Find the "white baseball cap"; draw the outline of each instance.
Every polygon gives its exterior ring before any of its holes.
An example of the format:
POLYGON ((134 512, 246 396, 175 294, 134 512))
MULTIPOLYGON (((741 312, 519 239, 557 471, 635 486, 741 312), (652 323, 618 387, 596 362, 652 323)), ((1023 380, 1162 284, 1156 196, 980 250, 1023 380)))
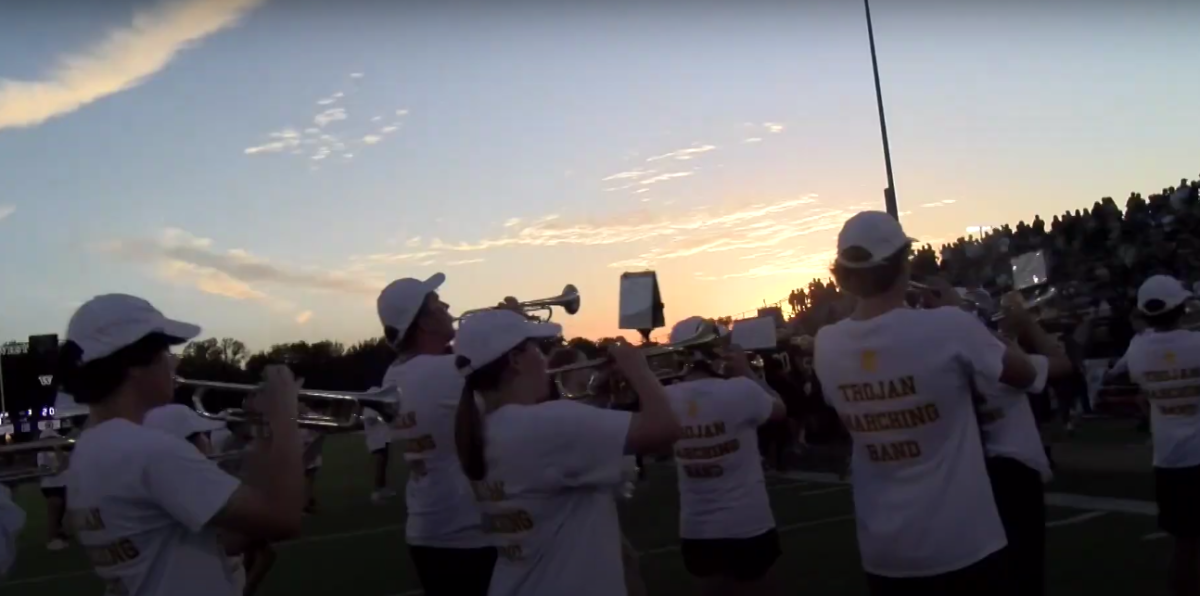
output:
POLYGON ((668 339, 669 343, 676 344, 686 341, 695 337, 702 331, 707 322, 701 316, 693 316, 684 319, 678 322, 673 326, 668 339))
POLYGON ((179 404, 169 404, 149 410, 142 421, 144 426, 161 430, 171 435, 185 440, 197 433, 208 432, 225 428, 225 423, 221 421, 206 419, 202 417, 189 407, 179 404))
POLYGON ((1168 275, 1156 275, 1149 278, 1140 286, 1137 296, 1138 309, 1145 314, 1152 315, 1160 314, 1175 308, 1194 295, 1183 287, 1183 284, 1178 280, 1168 275), (1154 300, 1161 301, 1166 306, 1156 309, 1147 309, 1147 303, 1154 300))
POLYGON ((526 340, 559 337, 563 331, 559 324, 534 322, 517 313, 503 309, 492 309, 471 315, 461 321, 453 347, 454 353, 458 356, 459 372, 466 376, 498 359, 526 340))
POLYGON ((423 281, 413 278, 396 279, 382 290, 377 300, 377 311, 382 325, 395 328, 402 333, 406 332, 423 304, 427 295, 436 291, 445 281, 445 274, 437 273, 423 281))
POLYGON ((178 345, 198 336, 202 330, 198 326, 167 318, 146 300, 125 294, 107 294, 93 298, 78 308, 70 320, 67 331, 67 340, 76 344, 82 351, 80 363, 85 363, 108 356, 135 343, 153 333, 163 334, 178 345))
POLYGON ((917 241, 906 235, 898 220, 885 212, 875 211, 865 211, 857 214, 846 221, 838 236, 837 247, 838 254, 837 261, 840 265, 850 268, 866 268, 878 265, 904 247, 917 241), (861 248, 869 254, 869 258, 863 261, 851 261, 843 258, 843 252, 853 247, 861 248))

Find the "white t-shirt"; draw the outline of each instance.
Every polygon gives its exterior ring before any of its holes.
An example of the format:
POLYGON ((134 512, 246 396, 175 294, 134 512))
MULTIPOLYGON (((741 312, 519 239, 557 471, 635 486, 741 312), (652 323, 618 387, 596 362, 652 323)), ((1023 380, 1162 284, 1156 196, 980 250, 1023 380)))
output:
POLYGON ((364 434, 368 451, 372 453, 386 448, 391 440, 392 430, 379 413, 372 409, 365 407, 362 416, 364 427, 364 434))
POLYGON ((1035 470, 1041 475, 1043 482, 1049 482, 1053 476, 1041 439, 1036 420, 1028 398, 1029 393, 1040 393, 1044 388, 1048 378, 1049 362, 1045 356, 1031 355, 1030 359, 1038 373, 1033 385, 1024 391, 996 382, 991 382, 976 374, 976 388, 982 400, 977 412, 982 431, 985 451, 989 457, 1004 457, 1016 460, 1035 470))
POLYGON ((69 520, 99 577, 107 584, 106 594, 134 596, 238 596, 215 530, 206 525, 226 504, 240 482, 224 472, 189 443, 166 433, 116 418, 84 431, 77 441, 67 473, 67 498, 69 520))
POLYGON ((681 504, 680 519, 680 537, 687 539, 737 539, 758 536, 775 527, 763 473, 757 439, 757 430, 770 416, 775 399, 755 382, 746 378, 719 379, 711 378, 676 383, 666 388, 669 401, 684 429, 684 437, 674 445, 674 458, 678 468, 678 486, 681 504))
POLYGON ((0 576, 6 575, 17 557, 17 539, 25 525, 26 515, 24 511, 12 501, 10 489, 6 486, 0 484, 0 576))
POLYGON ((470 483, 462 471, 457 455, 454 435, 456 411, 461 398, 464 380, 455 367, 453 355, 421 355, 388 369, 381 387, 399 387, 402 397, 399 413, 393 422, 393 439, 400 446, 409 470, 406 492, 407 518, 406 530, 407 542, 412 545, 449 548, 477 548, 487 544, 482 532, 479 507, 473 497, 470 483))
MULTIPOLYGON (((60 454, 50 451, 43 451, 38 453, 36 458, 38 467, 52 468, 60 465, 59 458, 60 454)), ((41 479, 40 484, 41 488, 60 488, 66 486, 65 472, 52 476, 48 476, 41 479)), ((61 438, 61 435, 53 429, 43 429, 39 435, 39 439, 61 438)), ((63 458, 69 458, 69 453, 63 451, 63 458)))
POLYGON ((827 402, 835 409, 853 439, 852 483, 862 564, 867 573, 889 577, 925 577, 962 569, 1003 548, 1007 543, 991 491, 972 394, 973 377, 996 383, 1002 371, 1005 348, 975 317, 955 307, 933 309, 897 309, 868 320, 846 319, 821 329, 815 340, 814 366, 827 402))
POLYGON ((485 450, 488 472, 484 480, 473 484, 484 513, 484 528, 499 550, 488 596, 622 596, 626 594, 621 548, 621 537, 613 488, 622 482, 625 456, 623 450, 633 414, 627 412, 606 410, 568 401, 557 400, 529 406, 508 405, 485 417, 485 450))
POLYGON ((1185 330, 1144 334, 1134 337, 1124 358, 1128 363, 1130 379, 1140 387, 1142 394, 1150 403, 1154 466, 1161 468, 1179 468, 1200 465, 1200 419, 1197 415, 1197 409, 1200 404, 1200 333, 1185 330))

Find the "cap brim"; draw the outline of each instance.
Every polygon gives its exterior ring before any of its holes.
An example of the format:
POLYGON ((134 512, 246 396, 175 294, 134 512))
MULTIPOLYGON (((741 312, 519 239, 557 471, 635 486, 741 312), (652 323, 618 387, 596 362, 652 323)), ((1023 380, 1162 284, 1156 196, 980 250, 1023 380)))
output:
POLYGON ((176 344, 185 343, 199 336, 201 332, 201 328, 196 325, 179 321, 164 318, 162 322, 161 327, 158 331, 164 335, 174 340, 176 344))
POLYGON ((440 286, 444 284, 446 278, 444 274, 440 272, 438 272, 426 279, 423 283, 427 293, 436 291, 440 286))

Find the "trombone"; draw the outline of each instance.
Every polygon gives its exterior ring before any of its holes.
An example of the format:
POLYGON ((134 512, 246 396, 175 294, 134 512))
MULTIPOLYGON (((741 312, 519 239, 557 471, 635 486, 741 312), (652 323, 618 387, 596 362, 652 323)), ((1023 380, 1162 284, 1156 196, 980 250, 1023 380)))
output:
MULTIPOLYGON (((321 414, 313 412, 302 412, 296 421, 300 427, 327 432, 344 432, 360 430, 364 427, 362 409, 367 406, 377 411, 386 419, 394 418, 399 408, 400 392, 396 386, 365 392, 350 392, 301 389, 297 399, 302 402, 324 402, 338 406, 338 414, 321 414)), ((260 414, 243 408, 232 407, 219 410, 210 410, 204 402, 204 397, 210 390, 231 392, 244 394, 243 400, 258 392, 260 387, 256 385, 193 380, 176 378, 177 386, 193 388, 192 403, 197 413, 204 418, 231 423, 247 423, 260 424, 264 422, 260 414)))
MULTIPOLYGON (((559 295, 553 297, 522 302, 518 303, 519 309, 529 317, 538 319, 542 322, 549 322, 553 315, 553 307, 561 307, 569 315, 574 315, 579 311, 581 300, 580 294, 575 286, 571 284, 567 284, 559 295), (540 317, 531 313, 544 311, 546 316, 540 317)), ((494 310, 498 307, 488 307, 468 310, 460 314, 456 321, 460 322, 465 318, 473 314, 490 310, 494 310)))
MULTIPOLYGON (((62 474, 69 470, 69 453, 74 449, 76 442, 74 438, 57 437, 36 440, 17 444, 0 446, 0 457, 4 459, 35 456, 45 453, 52 453, 56 456, 49 465, 37 464, 25 467, 10 466, 8 460, 0 470, 0 483, 5 484, 29 482, 62 474)), ((209 459, 218 462, 239 459, 245 455, 246 450, 236 450, 227 452, 209 455, 209 459)))

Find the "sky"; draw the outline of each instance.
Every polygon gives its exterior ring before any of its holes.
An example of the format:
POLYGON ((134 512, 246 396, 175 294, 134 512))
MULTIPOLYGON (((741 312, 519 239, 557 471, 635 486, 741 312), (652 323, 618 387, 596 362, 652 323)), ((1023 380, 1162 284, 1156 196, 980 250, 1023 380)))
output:
MULTIPOLYGON (((656 270, 669 323, 691 315, 730 316, 775 301, 827 271, 838 227, 853 212, 882 208, 885 174, 862 3, 853 0, 708 2, 507 2, 501 7, 461 2, 333 0, 49 0, 0 10, 0 340, 64 331, 73 309, 93 295, 118 291, 145 297, 170 316, 200 323, 208 336, 236 336, 255 350, 286 341, 331 339, 352 342, 381 334, 373 300, 390 279, 447 274, 442 294, 455 311, 494 304, 507 294, 526 300, 556 295, 567 282, 580 288, 583 308, 573 317, 555 313, 569 337, 617 335, 619 277, 625 271, 656 270)), ((1141 2, 889 0, 872 8, 901 219, 911 236, 936 243, 963 235, 967 227, 1011 223, 1084 207, 1104 196, 1154 191, 1200 173, 1200 90, 1192 26, 1200 17, 1200 4, 1183 0, 1141 2)))

